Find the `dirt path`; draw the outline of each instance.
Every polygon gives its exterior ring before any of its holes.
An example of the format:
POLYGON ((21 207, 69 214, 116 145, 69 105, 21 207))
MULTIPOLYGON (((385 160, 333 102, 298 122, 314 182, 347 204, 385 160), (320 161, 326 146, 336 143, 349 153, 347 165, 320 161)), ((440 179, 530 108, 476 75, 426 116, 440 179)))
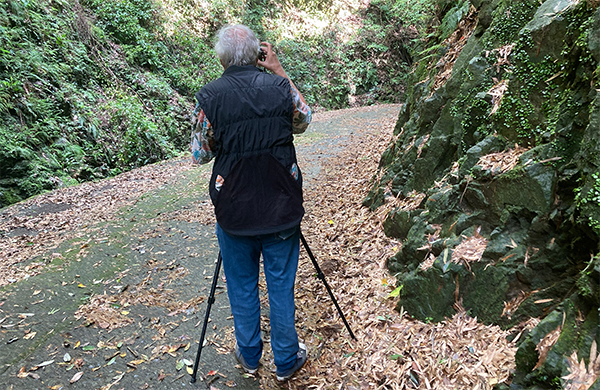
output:
MULTIPOLYGON (((264 366, 257 378, 242 375, 232 354, 232 323, 224 283, 220 284, 207 339, 210 344, 203 352, 200 373, 206 379, 191 386, 185 365, 194 358, 217 252, 213 218, 206 187, 210 167, 192 168, 187 160, 177 160, 142 168, 112 179, 65 189, 37 197, 3 210, 0 214, 0 299, 0 382, 8 389, 84 388, 91 389, 206 388, 205 384, 221 389, 232 387, 243 389, 268 388, 274 385, 268 371, 273 368, 266 350, 264 366)), ((369 149, 382 146, 370 144, 370 137, 389 138, 400 106, 378 106, 316 115, 307 133, 298 137, 296 143, 306 180, 307 220, 312 219, 311 208, 329 207, 309 197, 316 187, 326 185, 322 181, 330 160, 340 157, 350 144, 369 149)), ((333 318, 331 324, 312 324, 326 333, 340 331, 333 318)), ((319 256, 318 238, 305 229, 306 238, 316 244, 313 250, 319 256)), ((308 302, 306 286, 298 286, 299 302, 308 302)), ((315 344, 311 353, 321 355, 323 345, 315 344)), ((333 261, 329 255, 323 257, 326 271, 333 261)), ((311 307, 299 310, 299 317, 310 315, 311 307)), ((302 328, 305 338, 313 325, 306 323, 302 328)), ((363 182, 368 181, 373 172, 361 172, 363 182)), ((319 221, 330 228, 334 223, 319 221)), ((324 299, 319 291, 314 299, 324 299)))

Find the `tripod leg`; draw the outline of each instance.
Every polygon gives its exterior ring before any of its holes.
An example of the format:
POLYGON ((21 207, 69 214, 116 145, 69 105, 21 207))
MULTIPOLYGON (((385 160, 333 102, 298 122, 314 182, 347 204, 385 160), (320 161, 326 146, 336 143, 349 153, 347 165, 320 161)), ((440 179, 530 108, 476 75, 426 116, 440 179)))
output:
POLYGON ((221 252, 219 251, 217 263, 213 278, 212 284, 209 297, 203 326, 199 343, 192 374, 191 383, 196 383, 196 378, 197 372, 202 349, 211 309, 212 306, 215 301, 215 292, 219 276, 222 260, 221 252))
POLYGON ((352 339, 357 340, 347 321, 339 305, 328 284, 323 273, 320 268, 316 260, 305 239, 302 233, 300 233, 300 238, 305 249, 315 268, 317 272, 317 277, 324 283, 325 287, 345 325, 352 339))

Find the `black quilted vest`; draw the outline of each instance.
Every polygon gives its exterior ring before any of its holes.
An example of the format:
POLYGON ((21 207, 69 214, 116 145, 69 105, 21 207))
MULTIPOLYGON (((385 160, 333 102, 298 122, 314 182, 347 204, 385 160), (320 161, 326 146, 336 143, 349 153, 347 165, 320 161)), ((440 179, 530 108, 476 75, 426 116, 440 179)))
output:
POLYGON ((209 189, 218 224, 229 234, 247 236, 273 233, 290 228, 299 224, 304 214, 300 170, 296 181, 289 172, 296 159, 292 130, 293 106, 290 83, 286 78, 262 72, 254 66, 229 66, 220 78, 204 86, 195 96, 213 128, 215 141, 213 148, 216 154, 209 189), (216 180, 219 175, 225 179, 220 191, 216 187, 216 180))

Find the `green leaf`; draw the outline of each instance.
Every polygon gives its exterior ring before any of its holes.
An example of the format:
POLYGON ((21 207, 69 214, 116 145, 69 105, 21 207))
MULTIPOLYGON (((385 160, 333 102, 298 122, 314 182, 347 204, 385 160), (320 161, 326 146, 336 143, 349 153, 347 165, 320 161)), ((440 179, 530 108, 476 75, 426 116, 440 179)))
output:
POLYGON ((377 316, 376 318, 381 321, 386 321, 387 319, 383 316, 377 316))
POLYGON ((398 297, 403 287, 403 285, 400 285, 391 292, 389 293, 388 298, 394 297, 398 297))
POLYGON ((116 356, 114 357, 109 361, 106 363, 106 367, 107 366, 114 364, 116 360, 116 356))
POLYGON ((401 354, 394 354, 389 357, 390 360, 397 360, 402 357, 404 356, 401 354))
POLYGON ((82 350, 87 351, 91 351, 95 350, 95 347, 92 345, 89 345, 82 347, 82 350))
POLYGON ((443 272, 446 273, 450 267, 451 261, 448 261, 448 258, 449 250, 447 247, 443 252, 443 272))
POLYGON ((181 360, 179 360, 176 365, 176 370, 179 371, 185 366, 184 362, 181 360))
POLYGON ((444 263, 443 268, 443 272, 446 273, 448 271, 450 264, 451 263, 444 263))

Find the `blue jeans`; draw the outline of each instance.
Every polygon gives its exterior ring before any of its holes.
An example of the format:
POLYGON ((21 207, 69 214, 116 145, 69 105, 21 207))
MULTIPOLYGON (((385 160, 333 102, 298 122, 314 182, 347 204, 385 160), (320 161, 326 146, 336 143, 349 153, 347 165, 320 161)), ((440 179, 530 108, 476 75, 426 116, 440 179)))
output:
POLYGON ((263 257, 263 265, 268 291, 270 310, 271 342, 275 364, 280 372, 288 370, 294 365, 299 348, 295 322, 294 286, 298 263, 300 226, 272 234, 252 236, 236 236, 225 233, 217 223, 216 232, 222 256, 230 305, 234 319, 235 333, 239 349, 250 367, 257 367, 262 354, 262 342, 260 328, 260 305, 258 284, 261 252, 263 257))

